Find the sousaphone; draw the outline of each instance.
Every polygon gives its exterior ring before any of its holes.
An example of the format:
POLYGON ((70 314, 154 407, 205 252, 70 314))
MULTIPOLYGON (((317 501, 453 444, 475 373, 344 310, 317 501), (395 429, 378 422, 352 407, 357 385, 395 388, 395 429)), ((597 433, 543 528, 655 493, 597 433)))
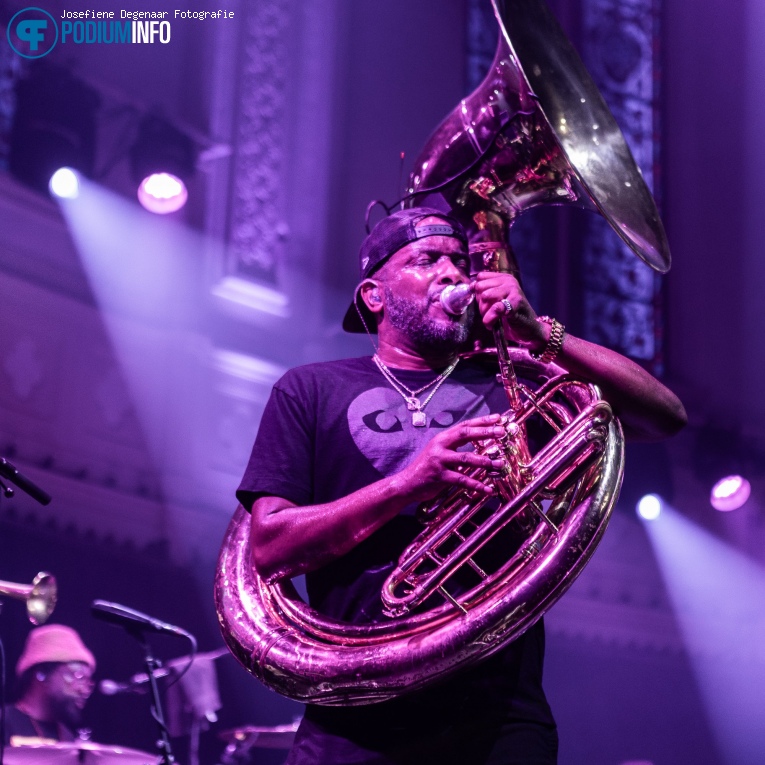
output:
MULTIPOLYGON (((623 474, 623 436, 618 422, 594 385, 570 378, 562 369, 533 359, 523 350, 506 348, 497 332, 500 373, 508 395, 504 437, 474 444, 478 451, 503 459, 504 469, 478 477, 495 485, 495 495, 487 502, 453 488, 419 511, 425 530, 402 555, 380 594, 389 618, 363 627, 330 619, 303 602, 290 581, 266 582, 252 568, 249 553, 249 514, 240 506, 231 522, 222 547, 215 583, 216 605, 225 641, 242 665, 272 689, 301 702, 332 705, 370 704, 414 691, 494 654, 533 625, 569 587, 596 549, 615 503, 623 474), (480 559, 486 549, 506 539, 508 529, 514 541, 501 565, 487 571, 480 559), (537 418, 551 435, 541 447, 531 449, 526 429, 537 418), (453 575, 464 580, 465 570, 473 577, 469 586, 450 587, 453 575), (532 389, 516 381, 515 370, 536 381, 532 389), (428 608, 440 593, 441 604, 428 608)), ((497 54, 484 82, 437 128, 417 162, 410 181, 411 200, 449 208, 467 224, 479 267, 514 269, 506 243, 509 226, 522 211, 539 204, 572 204, 598 210, 637 254, 657 271, 667 271, 670 261, 666 240, 653 200, 615 122, 578 57, 542 0, 491 1, 501 30, 497 54)))

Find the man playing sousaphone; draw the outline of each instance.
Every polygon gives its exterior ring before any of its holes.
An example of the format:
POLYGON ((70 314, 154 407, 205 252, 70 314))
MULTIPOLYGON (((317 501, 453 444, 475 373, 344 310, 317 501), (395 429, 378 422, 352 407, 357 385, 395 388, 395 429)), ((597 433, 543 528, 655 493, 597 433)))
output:
MULTIPOLYGON (((348 331, 377 333, 376 354, 366 357, 314 364, 290 370, 274 387, 237 497, 252 514, 251 557, 259 576, 270 581, 305 574, 311 605, 324 615, 356 624, 383 622, 380 588, 399 556, 421 529, 413 514, 417 505, 453 485, 480 494, 492 491, 486 482, 457 470, 466 467, 501 469, 502 462, 469 450, 470 443, 503 435, 499 414, 509 408, 506 393, 492 370, 477 359, 461 357, 475 321, 491 328, 500 324, 506 339, 598 386, 620 420, 627 436, 649 441, 670 436, 685 424, 685 411, 676 396, 644 370, 621 355, 568 334, 558 322, 537 316, 512 274, 480 272, 474 278, 475 305, 459 316, 445 310, 440 298, 445 287, 470 283, 467 238, 460 224, 450 216, 426 207, 395 212, 377 224, 363 243, 360 254, 361 280, 343 326, 348 331)), ((557 762, 557 732, 542 687, 544 635, 541 621, 490 658, 441 682, 393 700, 361 707, 327 707, 309 704, 288 761, 290 765, 357 763, 495 763, 529 765, 557 762)))

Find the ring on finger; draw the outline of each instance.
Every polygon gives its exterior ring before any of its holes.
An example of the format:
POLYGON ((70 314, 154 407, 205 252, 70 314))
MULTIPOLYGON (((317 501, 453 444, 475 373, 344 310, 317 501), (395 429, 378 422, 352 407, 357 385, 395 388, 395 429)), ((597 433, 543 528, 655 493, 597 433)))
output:
POLYGON ((513 306, 509 299, 505 298, 500 301, 504 307, 504 311, 507 315, 513 311, 513 306))

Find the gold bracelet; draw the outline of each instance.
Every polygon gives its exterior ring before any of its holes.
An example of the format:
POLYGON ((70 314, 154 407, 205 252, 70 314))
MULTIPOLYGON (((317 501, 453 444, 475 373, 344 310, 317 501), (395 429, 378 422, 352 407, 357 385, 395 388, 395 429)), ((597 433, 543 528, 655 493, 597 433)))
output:
POLYGON ((538 320, 550 325, 551 328, 549 338, 544 350, 540 355, 530 351, 531 358, 546 364, 552 363, 558 355, 562 348, 564 338, 565 328, 560 322, 555 319, 548 316, 539 316, 538 320))

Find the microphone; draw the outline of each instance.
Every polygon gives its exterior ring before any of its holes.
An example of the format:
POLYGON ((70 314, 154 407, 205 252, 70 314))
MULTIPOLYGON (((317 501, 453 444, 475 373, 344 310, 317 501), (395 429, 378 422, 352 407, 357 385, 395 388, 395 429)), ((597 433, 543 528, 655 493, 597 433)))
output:
POLYGON ((123 693, 136 693, 143 694, 146 689, 140 686, 136 681, 132 681, 123 683, 108 679, 103 679, 98 685, 99 692, 103 695, 110 696, 123 693))
MULTIPOLYGON (((133 675, 126 682, 120 682, 108 679, 104 679, 99 683, 98 687, 101 694, 109 696, 124 693, 134 693, 143 694, 146 690, 143 686, 150 681, 149 675, 145 673, 138 673, 133 675)), ((177 669, 187 664, 192 657, 186 655, 167 661, 164 666, 157 669, 153 672, 155 678, 165 677, 177 669)), ((228 648, 220 648, 206 653, 197 654, 194 659, 202 659, 214 660, 229 654, 228 648)))
POLYGON ((450 284, 443 289, 440 295, 440 301, 445 311, 454 316, 460 316, 464 314, 474 297, 472 285, 464 284, 454 285, 450 284))
POLYGON ((135 610, 122 605, 100 600, 94 600, 91 607, 93 616, 104 621, 120 626, 132 632, 150 632, 167 633, 189 638, 191 633, 181 628, 154 618, 135 610))

